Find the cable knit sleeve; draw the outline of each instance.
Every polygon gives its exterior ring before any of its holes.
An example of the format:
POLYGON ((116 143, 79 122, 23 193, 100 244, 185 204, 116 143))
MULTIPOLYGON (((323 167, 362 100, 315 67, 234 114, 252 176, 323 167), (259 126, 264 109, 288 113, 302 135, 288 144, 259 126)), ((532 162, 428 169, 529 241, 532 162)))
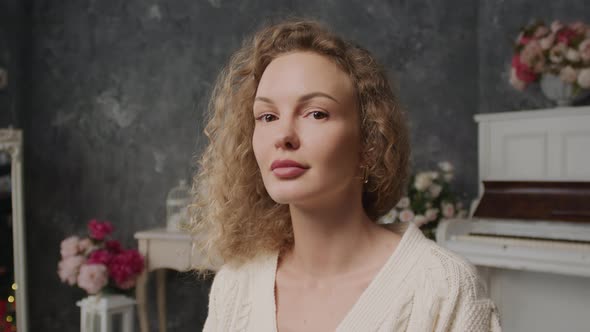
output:
POLYGON ((480 332, 501 332, 498 313, 497 309, 492 300, 487 297, 486 288, 483 282, 479 277, 475 267, 462 259, 445 251, 439 251, 438 253, 446 271, 446 278, 449 287, 447 297, 442 309, 440 331, 451 332, 461 332, 465 331, 480 332))
POLYGON ((207 318, 205 322, 203 332, 212 332, 221 331, 223 323, 219 320, 224 317, 223 312, 223 307, 222 303, 224 287, 225 283, 226 283, 225 278, 226 273, 223 268, 217 272, 214 278, 209 295, 208 314, 207 318))

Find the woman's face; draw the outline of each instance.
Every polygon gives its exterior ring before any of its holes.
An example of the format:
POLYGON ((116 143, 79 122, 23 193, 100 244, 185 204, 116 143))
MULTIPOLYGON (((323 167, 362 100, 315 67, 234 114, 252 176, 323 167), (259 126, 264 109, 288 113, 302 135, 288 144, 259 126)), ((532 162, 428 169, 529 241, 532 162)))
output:
POLYGON ((320 205, 337 201, 347 195, 361 194, 362 184, 360 169, 360 127, 355 90, 352 82, 346 73, 328 58, 311 52, 296 52, 282 55, 271 62, 261 77, 253 107, 255 126, 252 142, 255 155, 267 191, 274 201, 283 204, 291 204, 320 205))

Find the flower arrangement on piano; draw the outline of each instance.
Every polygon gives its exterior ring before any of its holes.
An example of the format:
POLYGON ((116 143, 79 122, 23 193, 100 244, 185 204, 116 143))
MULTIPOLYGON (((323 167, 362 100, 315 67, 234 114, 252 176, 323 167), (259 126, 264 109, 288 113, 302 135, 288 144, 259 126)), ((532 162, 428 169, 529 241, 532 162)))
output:
POLYGON ((438 170, 419 172, 411 177, 406 196, 402 197, 395 207, 382 217, 380 218, 379 223, 386 224, 397 222, 412 222, 418 226, 428 238, 434 239, 437 226, 441 218, 465 218, 467 215, 467 211, 463 209, 463 205, 457 198, 450 188, 450 184, 453 178, 453 165, 447 161, 438 163, 438 170))
POLYGON ((88 224, 89 237, 82 238, 75 236, 71 236, 63 240, 60 247, 61 260, 58 264, 58 274, 62 282, 66 283, 72 286, 76 285, 84 290, 90 295, 101 293, 129 293, 135 285, 138 278, 144 268, 144 259, 136 249, 124 249, 120 242, 109 238, 114 229, 111 223, 107 221, 91 220, 88 224))
POLYGON ((515 42, 513 55, 511 63, 510 84, 518 90, 523 90, 531 83, 548 74, 557 77, 565 83, 572 86, 575 94, 582 89, 590 89, 590 26, 580 21, 565 25, 559 21, 555 21, 548 25, 539 20, 522 28, 515 42))

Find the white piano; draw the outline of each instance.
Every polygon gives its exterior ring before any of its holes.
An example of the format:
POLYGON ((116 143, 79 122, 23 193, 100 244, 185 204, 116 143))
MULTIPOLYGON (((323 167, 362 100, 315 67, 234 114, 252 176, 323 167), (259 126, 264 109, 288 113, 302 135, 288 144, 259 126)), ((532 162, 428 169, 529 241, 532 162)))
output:
MULTIPOLYGON (((554 214, 552 220, 511 217, 501 208, 488 210, 484 218, 475 212, 481 209, 488 191, 481 185, 479 201, 475 202, 469 219, 442 220, 437 230, 437 243, 460 254, 477 266, 488 287, 488 292, 499 308, 503 329, 508 332, 581 331, 590 332, 590 193, 585 186, 575 194, 575 204, 569 206, 562 220, 554 214)), ((479 183, 504 181, 576 183, 590 184, 590 107, 567 107, 547 110, 526 111, 475 115, 479 130, 479 183)), ((530 200, 525 204, 505 204, 512 206, 525 206, 515 215, 524 216, 533 210, 535 200, 530 200)), ((506 202, 506 193, 519 190, 508 189, 501 195, 506 202)), ((539 200, 537 204, 548 204, 539 200)))

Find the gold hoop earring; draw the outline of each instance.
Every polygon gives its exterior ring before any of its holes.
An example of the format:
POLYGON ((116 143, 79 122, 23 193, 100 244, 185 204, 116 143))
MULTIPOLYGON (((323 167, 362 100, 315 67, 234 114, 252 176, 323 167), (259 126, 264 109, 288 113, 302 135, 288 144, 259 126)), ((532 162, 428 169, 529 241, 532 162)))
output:
POLYGON ((364 165, 362 166, 363 170, 363 177, 362 179, 364 184, 367 184, 368 182, 369 175, 368 166, 364 165))

